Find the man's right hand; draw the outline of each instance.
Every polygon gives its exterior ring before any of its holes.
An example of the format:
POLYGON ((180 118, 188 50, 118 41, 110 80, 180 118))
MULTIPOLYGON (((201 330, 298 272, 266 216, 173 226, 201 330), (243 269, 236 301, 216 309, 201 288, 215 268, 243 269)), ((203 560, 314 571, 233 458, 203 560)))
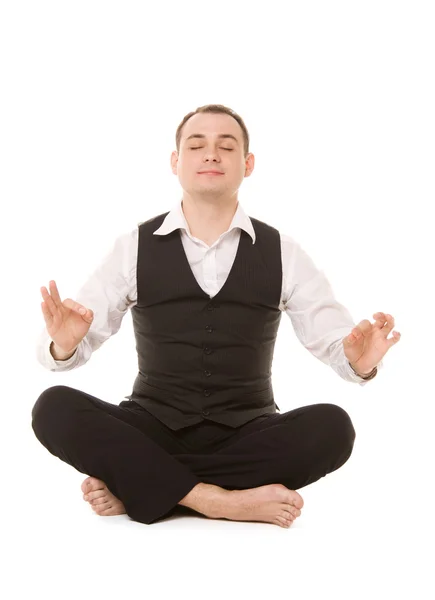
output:
POLYGON ((62 302, 55 281, 49 281, 49 293, 45 287, 40 288, 44 301, 41 306, 48 333, 58 349, 68 354, 73 353, 81 341, 86 336, 94 317, 93 311, 68 298, 62 302), (81 309, 85 309, 85 314, 79 314, 81 309))

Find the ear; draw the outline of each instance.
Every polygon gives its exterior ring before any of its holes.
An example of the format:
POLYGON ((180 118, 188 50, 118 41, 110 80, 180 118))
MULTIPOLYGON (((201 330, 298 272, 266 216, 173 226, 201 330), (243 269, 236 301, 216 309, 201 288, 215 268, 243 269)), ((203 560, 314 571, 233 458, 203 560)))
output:
POLYGON ((253 154, 252 153, 248 153, 248 154, 245 161, 245 177, 249 177, 254 169, 255 162, 255 158, 253 154))
POLYGON ((173 151, 171 155, 171 161, 170 159, 171 165, 172 173, 177 174, 178 153, 177 151, 173 151))

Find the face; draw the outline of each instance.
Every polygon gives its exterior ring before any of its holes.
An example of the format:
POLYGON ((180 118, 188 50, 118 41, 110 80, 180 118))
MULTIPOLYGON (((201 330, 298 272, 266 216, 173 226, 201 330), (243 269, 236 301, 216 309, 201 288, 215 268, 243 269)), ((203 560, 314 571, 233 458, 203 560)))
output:
POLYGON ((229 115, 223 114, 203 114, 199 113, 192 116, 183 126, 179 153, 174 151, 171 156, 171 164, 173 173, 177 175, 184 192, 184 197, 189 196, 195 199, 237 199, 237 193, 243 179, 252 173, 254 166, 254 156, 251 152, 244 158, 243 132, 236 120, 229 115), (208 170, 215 170, 220 172, 216 175, 199 172, 208 170))

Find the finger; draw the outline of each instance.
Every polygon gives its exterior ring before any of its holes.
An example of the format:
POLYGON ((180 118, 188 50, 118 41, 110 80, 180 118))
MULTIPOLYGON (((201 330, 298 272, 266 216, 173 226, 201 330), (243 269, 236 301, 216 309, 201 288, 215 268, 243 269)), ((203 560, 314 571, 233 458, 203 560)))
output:
POLYGON ((389 339, 385 340, 388 342, 388 349, 400 341, 401 337, 401 333, 399 332, 394 331, 393 333, 393 337, 389 339))
POLYGON ((386 321, 387 321, 386 325, 382 328, 382 332, 385 333, 385 337, 387 337, 394 327, 395 321, 391 314, 387 314, 386 317, 386 321))
POLYGON ((51 325, 51 323, 53 320, 53 316, 49 309, 48 308, 45 302, 41 302, 41 307, 46 324, 51 325))
POLYGON ((381 312, 380 312, 373 314, 373 318, 375 318, 375 322, 372 327, 376 327, 378 329, 382 329, 386 322, 386 317, 385 313, 381 312))
POLYGON ((386 321, 384 320, 386 320, 385 316, 386 317, 385 313, 381 312, 378 312, 373 314, 373 317, 378 320, 379 319, 386 321))
POLYGON ((359 339, 363 336, 365 336, 372 331, 372 325, 368 319, 363 319, 357 326, 352 329, 351 334, 353 334, 354 335, 356 339, 359 339))
POLYGON ((62 303, 56 284, 54 280, 49 281, 49 286, 52 298, 57 307, 61 307, 62 303))
POLYGON ((58 310, 56 305, 53 300, 52 296, 47 291, 45 287, 41 287, 41 291, 47 308, 50 312, 52 316, 55 316, 58 310))
POLYGON ((46 287, 45 286, 41 286, 43 287, 40 287, 41 294, 45 302, 47 302, 48 298, 50 298, 51 297, 46 287))

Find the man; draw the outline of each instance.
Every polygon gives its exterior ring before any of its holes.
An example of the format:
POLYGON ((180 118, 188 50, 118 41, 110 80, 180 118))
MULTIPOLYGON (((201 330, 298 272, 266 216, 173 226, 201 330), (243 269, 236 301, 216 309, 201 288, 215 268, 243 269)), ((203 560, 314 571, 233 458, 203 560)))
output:
POLYGON ((380 312, 355 326, 347 310, 335 300, 327 280, 296 242, 267 224, 246 215, 238 201, 239 184, 254 170, 254 156, 249 151, 249 136, 242 118, 223 105, 207 105, 185 116, 176 133, 177 150, 171 156, 172 172, 178 176, 184 196, 173 210, 139 224, 137 229, 117 239, 113 251, 79 292, 78 301, 61 299, 54 280, 40 290, 44 300, 41 305, 46 326, 38 346, 38 361, 54 372, 82 366, 107 338, 116 333, 127 310, 131 308, 140 368, 131 395, 117 406, 67 386, 54 386, 42 392, 32 411, 32 427, 39 440, 52 454, 90 476, 82 483, 82 491, 96 513, 105 516, 127 513, 132 519, 149 524, 184 506, 211 518, 269 522, 288 528, 301 513, 303 499, 296 490, 343 466, 352 452, 355 432, 348 414, 336 405, 324 403, 303 407, 281 414, 276 409, 271 380, 271 367, 276 336, 282 312, 288 313, 300 342, 318 358, 331 366, 343 379, 364 385, 376 375, 386 351, 401 338, 397 332, 387 339, 394 326, 393 316, 380 312))

